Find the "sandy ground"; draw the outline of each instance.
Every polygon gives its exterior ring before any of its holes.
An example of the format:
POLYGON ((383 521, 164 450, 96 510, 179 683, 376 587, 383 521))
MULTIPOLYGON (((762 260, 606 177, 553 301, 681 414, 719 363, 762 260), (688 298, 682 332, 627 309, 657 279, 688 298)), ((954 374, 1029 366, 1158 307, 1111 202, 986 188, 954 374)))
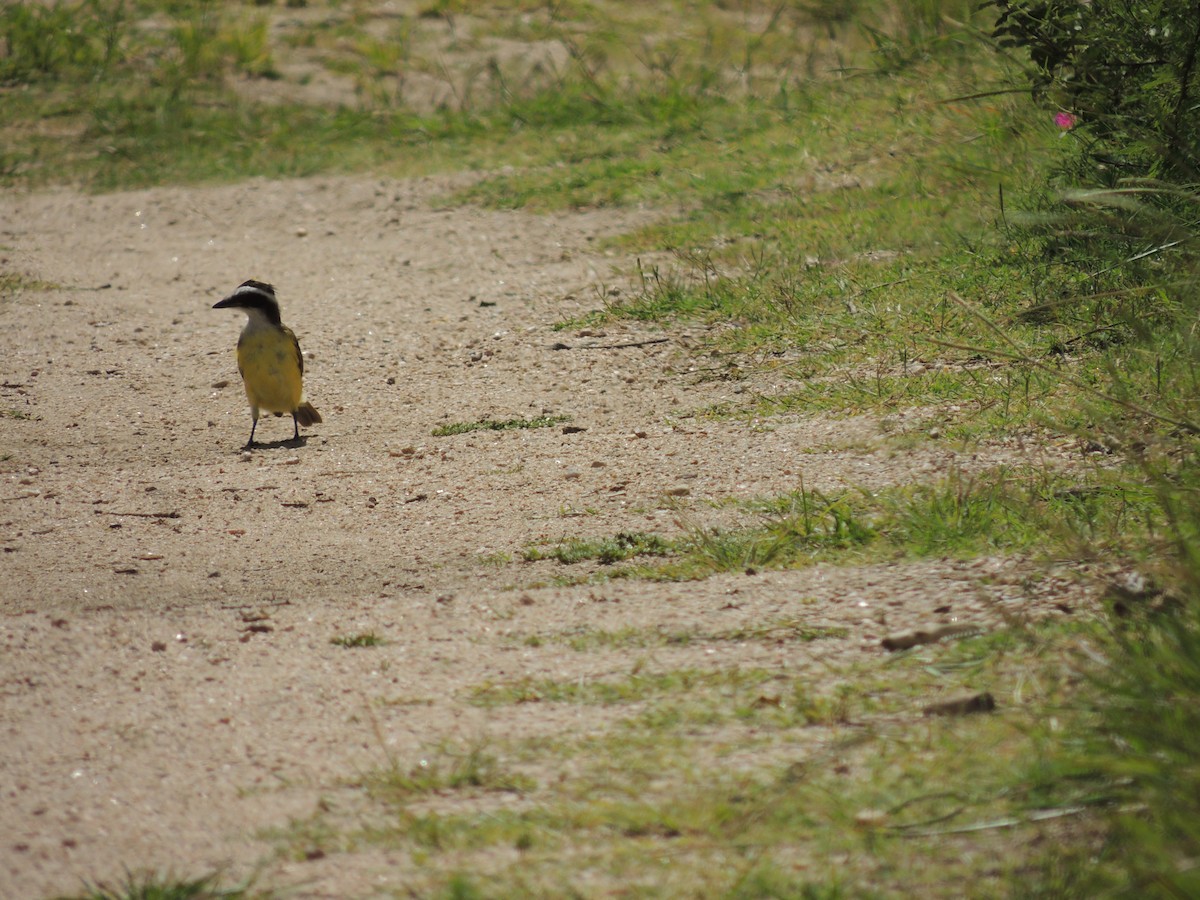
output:
POLYGON ((291 884, 289 896, 363 896, 404 885, 404 867, 381 850, 302 863, 275 858, 262 830, 305 815, 354 773, 450 740, 559 734, 605 727, 595 708, 529 704, 492 711, 465 702, 471 686, 520 677, 601 678, 629 669, 619 650, 581 654, 552 642, 534 648, 520 638, 582 627, 737 627, 790 614, 851 628, 849 639, 782 646, 761 643, 663 648, 659 664, 817 666, 823 654, 883 656, 878 640, 891 629, 954 620, 991 621, 1043 611, 1080 590, 1067 580, 1032 579, 1001 559, 724 575, 696 583, 528 587, 562 574, 558 563, 520 560, 530 543, 642 530, 666 534, 737 515, 720 502, 808 488, 879 487, 1024 458, 1020 446, 998 446, 965 460, 935 445, 897 451, 884 432, 928 427, 920 416, 871 419, 783 418, 768 428, 694 417, 696 409, 780 388, 768 373, 740 381, 706 378, 689 350, 697 331, 554 331, 554 323, 598 306, 604 291, 625 289, 632 262, 601 250, 602 239, 652 219, 652 211, 592 211, 543 216, 434 206, 452 181, 311 180, 91 196, 61 192, 0 196, 0 267, 56 286, 0 295, 0 895, 33 899, 148 867, 185 874, 260 871, 261 884, 291 884), (264 419, 257 434, 268 446, 243 455, 250 422, 232 351, 243 317, 210 306, 248 277, 272 282, 307 355, 307 395, 326 419, 292 447, 290 419, 264 419), (570 426, 469 434, 433 438, 439 424, 545 415, 569 417, 570 426), (330 638, 372 631, 388 642, 372 652, 345 651, 330 638))

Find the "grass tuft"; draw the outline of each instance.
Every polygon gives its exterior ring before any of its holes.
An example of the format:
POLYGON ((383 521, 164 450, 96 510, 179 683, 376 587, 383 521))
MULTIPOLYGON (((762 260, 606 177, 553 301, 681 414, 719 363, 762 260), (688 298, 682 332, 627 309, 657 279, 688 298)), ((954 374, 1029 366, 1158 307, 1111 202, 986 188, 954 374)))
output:
POLYGON ((221 887, 219 876, 214 874, 193 879, 184 879, 151 873, 137 874, 127 872, 123 882, 115 885, 104 883, 86 884, 83 894, 60 897, 59 900, 240 900, 260 895, 251 891, 248 885, 233 887, 221 887))
POLYGON ((640 556, 666 556, 673 552, 674 547, 670 542, 656 535, 639 532, 621 532, 610 538, 592 539, 571 539, 561 542, 549 550, 536 546, 526 547, 522 558, 528 562, 551 559, 566 565, 572 565, 583 561, 594 560, 606 565, 640 556))
POLYGON ((364 785, 371 796, 391 803, 446 791, 475 790, 516 793, 526 793, 536 788, 535 780, 525 775, 506 770, 495 756, 487 751, 482 743, 477 742, 464 749, 443 745, 437 752, 407 767, 394 760, 387 768, 372 771, 365 780, 364 785))
POLYGON ((330 644, 347 649, 376 647, 384 645, 388 642, 373 631, 337 636, 330 639, 330 644))
POLYGON ((437 427, 431 432, 434 437, 452 436, 483 430, 498 431, 524 429, 547 428, 568 421, 568 417, 562 416, 541 416, 528 419, 518 418, 503 420, 484 419, 471 422, 454 423, 437 427))

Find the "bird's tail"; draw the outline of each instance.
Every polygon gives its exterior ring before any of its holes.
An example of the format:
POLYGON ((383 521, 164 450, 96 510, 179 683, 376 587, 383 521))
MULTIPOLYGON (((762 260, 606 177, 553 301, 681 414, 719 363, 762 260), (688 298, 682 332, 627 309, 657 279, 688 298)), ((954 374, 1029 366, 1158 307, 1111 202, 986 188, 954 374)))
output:
POLYGON ((294 415, 296 422, 301 426, 308 427, 323 422, 322 418, 318 411, 308 402, 304 402, 295 410, 294 415))

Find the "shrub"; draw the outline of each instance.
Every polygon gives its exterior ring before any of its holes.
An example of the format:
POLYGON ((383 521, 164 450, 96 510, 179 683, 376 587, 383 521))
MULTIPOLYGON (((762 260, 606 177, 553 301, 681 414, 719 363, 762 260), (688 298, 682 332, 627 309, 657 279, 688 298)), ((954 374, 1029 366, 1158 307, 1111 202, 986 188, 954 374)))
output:
POLYGON ((1195 4, 1168 0, 1148 0, 1134 4, 1118 0, 987 0, 983 6, 996 8, 998 16, 993 32, 1001 46, 1028 50, 1030 64, 1027 73, 1034 96, 1057 110, 1060 127, 1078 129, 1082 154, 1095 184, 1111 186, 1124 177, 1155 177, 1177 182, 1195 180, 1200 172, 1200 59, 1200 19, 1195 4))

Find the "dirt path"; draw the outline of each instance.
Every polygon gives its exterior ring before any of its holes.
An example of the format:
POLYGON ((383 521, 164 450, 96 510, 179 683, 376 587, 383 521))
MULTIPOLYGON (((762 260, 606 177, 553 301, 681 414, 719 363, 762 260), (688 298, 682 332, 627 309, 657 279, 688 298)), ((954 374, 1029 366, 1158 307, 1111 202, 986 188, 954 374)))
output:
MULTIPOLYGON (((602 729, 603 711, 534 703, 496 713, 464 702, 472 685, 523 677, 597 677, 629 667, 619 650, 579 655, 559 645, 531 646, 520 638, 578 628, 740 626, 803 608, 814 623, 847 625, 850 638, 783 649, 759 643, 662 649, 662 664, 816 666, 825 654, 876 654, 884 630, 957 616, 979 619, 1037 608, 1070 588, 1052 581, 1031 589, 1000 560, 721 576, 699 583, 525 588, 560 574, 557 562, 521 563, 530 543, 638 531, 665 533, 734 516, 720 501, 778 494, 798 487, 885 486, 1014 457, 1008 446, 966 461, 940 449, 889 450, 876 420, 783 419, 768 430, 692 418, 691 412, 773 384, 699 379, 680 332, 554 332, 553 323, 597 306, 599 286, 621 288, 632 263, 597 250, 602 240, 652 218, 650 211, 596 211, 548 216, 433 207, 451 181, 317 180, 87 196, 68 192, 0 197, 0 265, 57 286, 0 296, 0 791, 0 896, 38 897, 147 867, 192 875, 220 867, 239 875, 265 864, 264 883, 298 885, 296 896, 359 896, 402 883, 403 869, 383 849, 301 863, 273 858, 261 830, 307 815, 355 772, 448 740, 602 729), (307 394, 325 417, 304 444, 240 453, 250 423, 232 353, 242 317, 208 307, 247 277, 271 281, 308 357, 307 394), (439 424, 563 415, 577 431, 549 428, 431 437, 439 424), (372 631, 389 643, 370 654, 345 651, 330 638, 372 631), (614 350, 581 347, 667 339, 614 350)), ((291 421, 263 420, 260 440, 290 437, 291 421)))

